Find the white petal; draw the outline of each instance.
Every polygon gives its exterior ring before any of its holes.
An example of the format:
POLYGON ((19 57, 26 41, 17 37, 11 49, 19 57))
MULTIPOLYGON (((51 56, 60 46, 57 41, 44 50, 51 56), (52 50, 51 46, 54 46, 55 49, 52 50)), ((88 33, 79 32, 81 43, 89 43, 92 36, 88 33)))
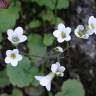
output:
POLYGON ((64 42, 64 38, 63 40, 60 36, 60 38, 57 38, 57 41, 60 43, 64 42))
POLYGON ((65 31, 67 36, 68 35, 71 33, 71 28, 70 27, 66 27, 65 31))
POLYGON ((12 41, 12 36, 9 36, 8 39, 11 43, 12 41))
POLYGON ((13 30, 12 29, 8 29, 7 34, 9 37, 13 35, 13 30))
POLYGON ((87 34, 90 35, 92 35, 95 31, 95 29, 90 29, 92 30, 88 30, 87 34))
POLYGON ((54 73, 56 73, 58 68, 60 67, 60 63, 56 62, 56 63, 51 65, 51 71, 54 73))
POLYGON ((51 84, 50 82, 47 86, 46 84, 46 88, 49 92, 51 89, 51 84))
POLYGON ((12 61, 10 62, 13 67, 14 65, 14 67, 18 65, 18 61, 14 60, 10 60, 12 61))
POLYGON ((45 86, 48 91, 50 91, 51 87, 51 82, 55 75, 52 73, 47 74, 49 75, 43 76, 35 76, 35 80, 36 78, 39 82, 40 80, 40 85, 43 86, 45 86))
POLYGON ((14 33, 17 34, 22 35, 23 33, 23 28, 21 27, 17 27, 16 29, 15 27, 14 33))
POLYGON ((45 76, 35 76, 35 79, 39 81, 45 76))
POLYGON ((77 28, 78 29, 82 31, 84 30, 84 26, 82 25, 78 25, 77 28))
POLYGON ((10 63, 10 58, 8 57, 5 58, 5 63, 10 63))
POLYGON ((9 57, 12 52, 12 50, 7 50, 6 53, 7 57, 8 55, 9 57))
POLYGON ((58 46, 59 47, 55 47, 57 48, 59 52, 64 52, 63 48, 58 46))
POLYGON ((64 66, 60 66, 60 71, 63 72, 65 71, 65 67, 64 66))
POLYGON ((58 26, 58 30, 62 32, 65 28, 65 25, 62 23, 61 22, 58 26))
POLYGON ((78 33, 79 33, 79 30, 77 29, 75 29, 74 33, 76 37, 80 37, 78 33))
POLYGON ((18 49, 15 49, 14 48, 13 53, 18 54, 19 52, 19 50, 18 49))
POLYGON ((16 60, 19 61, 23 60, 22 59, 22 55, 18 54, 16 56, 16 60))
POLYGON ((88 24, 96 24, 96 18, 93 17, 95 16, 90 16, 88 22, 88 24))
POLYGON ((95 27, 94 32, 96 35, 96 29, 95 27))
POLYGON ((70 35, 65 38, 63 39, 66 41, 70 41, 71 40, 71 36, 70 35))
POLYGON ((46 86, 46 85, 49 81, 49 79, 46 79, 46 76, 35 76, 35 79, 39 81, 41 86, 46 86), (47 82, 47 80, 48 80, 48 81, 47 82))
POLYGON ((53 36, 59 38, 61 35, 61 31, 57 30, 56 29, 53 33, 53 36))
POLYGON ((20 42, 23 42, 27 40, 27 37, 25 35, 21 35, 23 36, 20 36, 20 42))

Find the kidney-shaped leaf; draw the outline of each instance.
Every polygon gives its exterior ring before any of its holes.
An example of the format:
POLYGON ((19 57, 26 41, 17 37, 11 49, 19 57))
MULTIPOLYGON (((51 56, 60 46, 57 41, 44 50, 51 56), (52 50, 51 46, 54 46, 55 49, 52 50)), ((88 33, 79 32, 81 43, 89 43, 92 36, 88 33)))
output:
POLYGON ((85 96, 85 92, 83 86, 80 81, 76 80, 72 80, 70 79, 66 81, 65 81, 62 87, 62 88, 61 92, 57 93, 56 96, 85 96))

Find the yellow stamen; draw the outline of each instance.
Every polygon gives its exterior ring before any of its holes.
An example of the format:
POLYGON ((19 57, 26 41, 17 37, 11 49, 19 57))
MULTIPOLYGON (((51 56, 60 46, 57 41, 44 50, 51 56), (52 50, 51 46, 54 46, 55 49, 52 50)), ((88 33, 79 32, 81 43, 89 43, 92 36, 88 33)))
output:
POLYGON ((66 35, 63 31, 61 34, 62 39, 63 38, 67 37, 66 36, 66 35))
POLYGON ((15 59, 16 58, 16 54, 14 53, 12 53, 10 57, 13 59, 15 59))

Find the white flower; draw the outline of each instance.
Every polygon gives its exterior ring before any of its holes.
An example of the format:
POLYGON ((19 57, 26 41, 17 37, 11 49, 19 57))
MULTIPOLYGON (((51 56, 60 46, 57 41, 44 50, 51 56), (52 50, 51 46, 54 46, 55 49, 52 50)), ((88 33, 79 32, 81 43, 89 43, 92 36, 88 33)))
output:
POLYGON ((49 75, 43 76, 35 76, 35 79, 39 81, 40 81, 40 85, 43 86, 45 86, 48 91, 50 91, 51 87, 51 82, 53 79, 55 75, 52 73, 47 74, 49 75))
POLYGON ((90 16, 88 22, 88 31, 89 35, 92 35, 94 32, 96 35, 96 18, 94 16, 90 16))
POLYGON ((59 23, 57 30, 56 29, 53 33, 54 37, 56 37, 58 42, 61 43, 65 41, 70 41, 71 39, 70 32, 71 34, 71 28, 69 27, 65 27, 65 25, 61 23, 60 25, 59 23))
POLYGON ((87 39, 89 38, 89 33, 88 35, 87 30, 86 32, 83 25, 78 25, 74 32, 75 35, 80 38, 87 39))
POLYGON ((54 49, 57 51, 63 53, 64 51, 62 47, 59 46, 54 49))
POLYGON ((8 35, 8 39, 12 44, 16 45, 27 40, 27 38, 24 34, 23 36, 23 31, 22 27, 18 27, 14 30, 10 29, 8 29, 7 34, 8 35))
POLYGON ((51 69, 52 72, 58 76, 59 76, 63 77, 64 75, 63 71, 64 72, 65 71, 65 67, 59 65, 61 64, 58 62, 54 63, 56 64, 52 64, 51 69))
POLYGON ((5 63, 11 63, 12 66, 17 66, 18 65, 18 61, 21 61, 22 60, 22 56, 19 54, 19 50, 18 49, 14 49, 12 50, 7 50, 6 53, 7 56, 5 58, 5 63))
POLYGON ((55 75, 63 77, 61 76, 64 76, 64 73, 63 72, 65 71, 65 67, 59 65, 61 64, 58 62, 54 63, 56 64, 52 64, 51 69, 52 73, 51 71, 48 75, 44 76, 35 76, 35 79, 39 81, 41 86, 45 86, 48 91, 50 91, 51 87, 51 83, 53 79, 55 76, 55 75))

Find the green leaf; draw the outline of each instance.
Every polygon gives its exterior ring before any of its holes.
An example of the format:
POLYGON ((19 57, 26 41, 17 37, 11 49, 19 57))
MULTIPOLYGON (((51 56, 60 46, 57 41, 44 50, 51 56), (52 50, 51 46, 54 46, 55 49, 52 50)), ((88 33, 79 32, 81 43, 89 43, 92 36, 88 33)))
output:
POLYGON ((54 17, 55 19, 53 12, 50 10, 44 10, 46 11, 42 11, 40 14, 40 16, 44 21, 48 21, 51 22, 54 17))
POLYGON ((58 1, 57 4, 57 9, 64 9, 69 7, 69 0, 56 0, 58 1))
POLYGON ((72 80, 70 79, 66 81, 65 81, 62 87, 62 88, 61 92, 57 93, 56 96, 85 96, 85 92, 83 86, 80 81, 76 80, 72 80))
POLYGON ((5 70, 4 71, 0 71, 0 87, 4 87, 10 84, 9 79, 8 81, 8 77, 5 70))
POLYGON ((59 17, 55 16, 52 11, 48 10, 45 11, 41 12, 39 16, 44 20, 42 21, 47 21, 54 25, 56 25, 64 21, 59 17))
POLYGON ((51 46, 53 44, 54 40, 53 36, 51 35, 53 34, 44 34, 44 36, 43 43, 47 46, 51 46))
POLYGON ((68 8, 69 4, 69 0, 49 0, 51 1, 47 0, 32 0, 32 2, 36 2, 37 4, 41 6, 45 6, 52 10, 54 10, 55 8, 56 5, 56 10, 57 9, 61 9, 68 8), (56 4, 57 2, 57 7, 56 4))
POLYGON ((58 24, 63 22, 63 21, 60 17, 56 17, 56 16, 49 22, 54 25, 58 25, 58 24))
POLYGON ((28 26, 30 28, 36 28, 40 27, 41 24, 39 20, 34 20, 30 22, 28 26))
POLYGON ((45 56, 46 54, 46 46, 44 46, 43 41, 41 36, 36 34, 32 34, 28 36, 28 44, 29 50, 29 54, 31 57, 34 63, 35 62, 36 63, 39 58, 40 60, 40 58, 45 56))
MULTIPOLYGON (((52 4, 52 0, 48 1, 50 0, 32 0, 32 2, 36 2, 38 5, 42 6, 46 6, 52 9, 54 8, 54 4, 52 4), (52 5, 49 5, 50 4, 52 5)), ((54 1, 55 0, 53 0, 53 1, 54 1)))
POLYGON ((18 89, 14 89, 11 96, 23 96, 22 92, 18 89))
POLYGON ((32 81, 33 83, 35 79, 34 78, 35 75, 39 73, 37 69, 38 68, 33 67, 31 64, 31 63, 27 57, 24 57, 22 61, 20 62, 19 62, 18 66, 14 67, 10 65, 7 66, 7 73, 9 77, 10 82, 15 86, 22 87, 28 86, 29 84, 33 84, 32 81))
POLYGON ((0 96, 10 96, 8 94, 2 93, 4 94, 0 94, 0 96))
POLYGON ((20 4, 18 1, 15 5, 11 5, 8 9, 0 9, 0 32, 4 32, 8 30, 6 29, 13 28, 15 26, 16 22, 16 21, 19 17, 20 5, 20 4))

